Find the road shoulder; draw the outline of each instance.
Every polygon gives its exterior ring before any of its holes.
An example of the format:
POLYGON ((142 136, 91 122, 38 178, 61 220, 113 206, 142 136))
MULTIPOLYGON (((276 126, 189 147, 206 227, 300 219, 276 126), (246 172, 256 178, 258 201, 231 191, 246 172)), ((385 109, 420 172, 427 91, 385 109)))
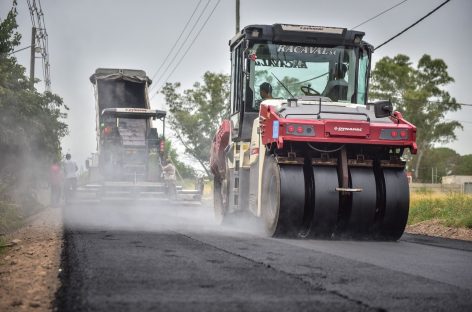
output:
POLYGON ((52 311, 56 291, 59 286, 58 274, 60 267, 60 260, 63 231, 61 209, 48 208, 41 212, 29 223, 17 230, 7 235, 4 239, 9 246, 0 256, 0 294, 0 311, 52 311))

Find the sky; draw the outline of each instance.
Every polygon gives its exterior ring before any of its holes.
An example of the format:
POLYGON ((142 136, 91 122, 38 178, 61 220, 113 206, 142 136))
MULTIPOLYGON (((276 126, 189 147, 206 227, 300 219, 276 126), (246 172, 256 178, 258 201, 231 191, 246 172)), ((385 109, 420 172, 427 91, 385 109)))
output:
MULTIPOLYGON (((137 1, 121 0, 41 0, 48 37, 52 91, 62 97, 69 109, 67 122, 70 128, 70 134, 62 140, 63 152, 70 152, 80 165, 96 150, 94 93, 89 77, 98 67, 144 69, 151 78, 165 59, 197 5, 198 0, 141 0, 137 1)), ((472 104, 471 84, 472 52, 471 32, 472 28, 472 0, 453 0, 412 29, 375 52, 373 56, 373 63, 385 56, 392 57, 400 53, 408 55, 415 64, 424 53, 444 60, 448 66, 448 72, 456 81, 445 87, 458 102, 472 104)), ((351 28, 402 1, 398 0, 338 0, 299 0, 283 1, 241 0, 240 17, 241 27, 252 24, 267 24, 282 23, 331 26, 351 28)), ((211 0, 198 24, 193 27, 193 22, 209 0, 203 0, 188 28, 192 30, 180 54, 176 48, 170 53, 169 62, 174 56, 177 63, 214 7, 218 3, 214 12, 186 56, 170 77, 169 82, 181 82, 184 88, 190 88, 195 81, 200 81, 205 71, 229 73, 230 69, 228 41, 235 33, 235 0, 211 0)), ((440 4, 443 0, 409 0, 376 19, 356 29, 366 32, 364 40, 376 46, 411 24, 440 4)), ((450 147, 462 155, 472 153, 472 141, 468 134, 472 132, 472 106, 463 106, 461 111, 448 114, 447 120, 459 120, 465 128, 456 132, 458 140, 443 146, 450 147)), ((32 25, 26 0, 18 0, 18 30, 23 36, 20 48, 30 45, 32 25)), ((29 71, 29 49, 14 54, 19 62, 29 71)), ((0 18, 4 19, 10 8, 12 0, 1 0, 0 5, 0 18)), ((151 108, 166 109, 161 95, 152 97, 151 108)), ((42 67, 39 59, 35 70, 37 78, 42 79, 42 67)), ((166 79, 174 65, 165 74, 159 73, 154 81, 166 79)), ((36 86, 39 91, 45 90, 43 84, 39 82, 36 86)), ((186 39, 186 32, 181 40, 186 39)))

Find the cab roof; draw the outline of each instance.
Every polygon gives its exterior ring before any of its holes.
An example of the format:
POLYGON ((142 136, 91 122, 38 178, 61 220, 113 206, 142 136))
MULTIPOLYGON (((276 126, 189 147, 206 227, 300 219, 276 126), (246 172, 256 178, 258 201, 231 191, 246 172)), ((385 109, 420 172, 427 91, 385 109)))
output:
POLYGON ((243 38, 250 40, 263 42, 265 41, 304 44, 310 45, 314 44, 322 46, 344 45, 353 46, 361 46, 372 47, 367 43, 361 40, 366 33, 360 31, 350 30, 345 28, 321 26, 298 25, 288 24, 275 24, 271 25, 249 25, 245 27, 234 37, 228 42, 231 48, 243 38))

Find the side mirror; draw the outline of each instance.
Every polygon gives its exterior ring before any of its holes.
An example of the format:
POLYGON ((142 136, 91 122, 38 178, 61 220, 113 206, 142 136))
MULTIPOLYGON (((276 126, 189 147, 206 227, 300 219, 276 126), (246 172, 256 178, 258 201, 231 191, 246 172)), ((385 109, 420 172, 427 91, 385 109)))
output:
POLYGON ((392 115, 393 111, 393 106, 390 100, 384 100, 380 101, 377 101, 373 103, 369 103, 369 105, 373 105, 374 107, 375 118, 382 118, 387 117, 392 115))

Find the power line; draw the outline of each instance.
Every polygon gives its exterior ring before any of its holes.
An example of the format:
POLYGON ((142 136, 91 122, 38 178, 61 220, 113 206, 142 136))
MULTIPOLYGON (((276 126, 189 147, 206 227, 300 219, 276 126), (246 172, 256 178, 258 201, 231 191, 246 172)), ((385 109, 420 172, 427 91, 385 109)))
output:
POLYGON ((387 9, 370 18, 351 28, 352 29, 354 29, 365 24, 370 21, 382 15, 399 6, 409 0, 404 0, 387 9))
MULTIPOLYGON (((202 25, 198 32, 191 43, 188 47, 185 52, 181 57, 178 62, 174 67, 170 73, 165 80, 164 83, 167 82, 172 75, 181 63, 193 45, 203 29, 206 25, 209 20, 219 4, 221 0, 218 0, 216 4, 205 21, 202 25)), ((161 89, 163 85, 162 84, 160 89, 161 89)))
POLYGON ((31 47, 31 45, 26 47, 25 47, 11 52, 7 54, 10 55, 14 54, 16 53, 27 49, 31 47))
POLYGON ((151 80, 153 80, 162 68, 163 66, 167 61, 169 57, 179 41, 186 30, 189 24, 196 12, 198 8, 203 0, 200 0, 196 6, 194 10, 180 34, 174 44, 169 51, 163 62, 161 64, 152 77, 151 80))
POLYGON ((447 0, 445 1, 437 7, 421 18, 403 30, 394 36, 384 42, 376 47, 374 50, 376 50, 393 40, 401 35, 410 29, 415 26, 429 16, 438 10, 443 6, 449 2, 451 0, 447 0))
POLYGON ((38 42, 41 53, 42 61, 43 77, 46 91, 50 91, 51 80, 50 77, 50 68, 48 46, 48 36, 44 19, 44 15, 41 4, 41 0, 39 0, 36 4, 36 0, 26 0, 29 8, 32 25, 36 30, 35 42, 38 42))
MULTIPOLYGON (((162 73, 161 77, 157 80, 154 87, 158 85, 158 84, 162 79, 163 75, 165 74, 177 57, 180 52, 192 33, 192 31, 190 31, 182 42, 177 51, 162 73)), ((211 0, 208 0, 204 8, 203 9, 200 13, 197 19, 194 23, 192 28, 195 28, 198 23, 205 12, 210 3, 211 0)))
POLYGON ((434 101, 425 101, 414 99, 403 98, 403 100, 409 101, 412 102, 420 103, 437 104, 456 104, 456 105, 472 107, 472 103, 466 103, 452 102, 434 101))
POLYGON ((453 119, 444 119, 447 121, 456 121, 462 123, 468 123, 472 124, 472 121, 459 120, 453 119))

